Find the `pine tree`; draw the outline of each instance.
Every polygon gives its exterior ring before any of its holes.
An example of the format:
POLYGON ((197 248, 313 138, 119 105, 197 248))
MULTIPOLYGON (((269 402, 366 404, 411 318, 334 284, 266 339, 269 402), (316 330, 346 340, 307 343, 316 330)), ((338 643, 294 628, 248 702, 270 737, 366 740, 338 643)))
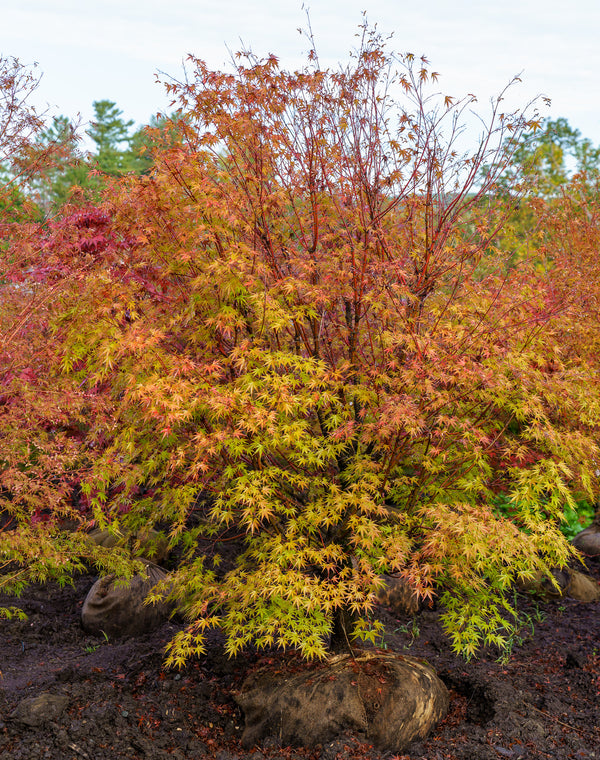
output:
POLYGON ((134 124, 133 120, 123 120, 123 113, 112 100, 100 100, 93 103, 95 117, 87 131, 87 135, 92 139, 96 146, 95 157, 98 168, 107 175, 119 176, 129 171, 131 156, 129 149, 130 142, 132 138, 129 131, 134 124))

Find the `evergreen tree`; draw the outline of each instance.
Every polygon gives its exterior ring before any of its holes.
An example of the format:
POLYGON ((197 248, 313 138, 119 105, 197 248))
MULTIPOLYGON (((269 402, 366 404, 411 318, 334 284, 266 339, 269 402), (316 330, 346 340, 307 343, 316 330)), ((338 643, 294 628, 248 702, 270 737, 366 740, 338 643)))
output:
POLYGON ((128 170, 138 174, 148 174, 154 165, 156 155, 160 149, 172 144, 176 138, 174 133, 176 121, 161 115, 157 116, 153 115, 148 124, 141 127, 133 134, 130 140, 130 147, 125 156, 128 170))
POLYGON ((79 191, 85 200, 96 202, 100 191, 104 185, 101 175, 120 176, 127 173, 142 174, 147 173, 153 165, 152 131, 161 128, 158 120, 154 118, 147 127, 142 127, 130 136, 129 131, 134 122, 123 120, 121 111, 113 101, 105 100, 93 102, 96 119, 87 133, 95 143, 95 151, 86 154, 79 147, 80 137, 74 124, 64 115, 55 117, 50 125, 40 133, 37 143, 40 148, 52 148, 57 156, 52 166, 37 174, 30 185, 37 203, 46 217, 67 202, 73 200, 75 190, 79 191))
POLYGON ((124 121, 123 113, 113 101, 107 100, 100 100, 93 103, 95 118, 86 134, 96 143, 96 150, 95 155, 98 168, 109 175, 119 176, 131 170, 130 152, 129 148, 132 138, 128 131, 135 124, 133 120, 124 121))
POLYGON ((53 165, 44 172, 39 174, 31 184, 36 201, 46 216, 70 200, 75 188, 82 188, 87 197, 92 196, 99 186, 98 179, 91 174, 90 167, 78 146, 79 138, 74 124, 64 115, 55 116, 50 125, 40 133, 38 140, 39 146, 48 148, 53 146, 57 157, 53 165))

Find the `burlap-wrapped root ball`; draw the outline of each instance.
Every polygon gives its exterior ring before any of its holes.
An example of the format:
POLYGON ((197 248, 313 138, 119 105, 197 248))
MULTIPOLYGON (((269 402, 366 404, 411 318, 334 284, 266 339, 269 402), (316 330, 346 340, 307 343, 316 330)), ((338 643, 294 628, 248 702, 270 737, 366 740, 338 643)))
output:
POLYGON ((137 636, 157 628, 167 619, 173 608, 167 601, 156 604, 143 604, 151 589, 166 578, 167 574, 163 569, 152 563, 144 560, 145 576, 136 575, 124 584, 115 583, 115 575, 108 575, 99 579, 91 588, 83 604, 81 620, 84 630, 90 634, 99 635, 105 634, 110 637, 137 636))
POLYGON ((138 557, 142 557, 154 563, 160 564, 165 562, 169 554, 168 540, 162 535, 153 529, 141 530, 134 535, 118 533, 107 529, 102 530, 98 529, 89 532, 89 539, 99 546, 107 548, 130 546, 134 555, 138 557))
POLYGON ((447 689, 428 665, 417 659, 392 653, 364 652, 354 658, 346 654, 333 658, 328 663, 293 674, 287 674, 276 667, 262 669, 249 677, 236 698, 245 715, 245 728, 241 742, 247 749, 269 736, 277 736, 283 744, 310 747, 328 742, 347 733, 361 732, 383 751, 401 752, 413 741, 424 738, 445 715, 450 704, 447 689))

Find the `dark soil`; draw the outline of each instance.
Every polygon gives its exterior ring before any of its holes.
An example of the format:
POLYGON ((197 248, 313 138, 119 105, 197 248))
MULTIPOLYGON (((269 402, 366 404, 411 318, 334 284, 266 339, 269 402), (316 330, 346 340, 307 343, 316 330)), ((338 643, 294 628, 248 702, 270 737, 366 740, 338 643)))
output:
MULTIPOLYGON (((95 578, 81 575, 72 587, 41 586, 28 588, 19 600, 0 597, 0 604, 17 604, 28 614, 27 622, 0 620, 0 758, 35 760, 197 759, 232 760, 383 760, 386 756, 358 737, 343 737, 338 741, 312 750, 282 747, 274 736, 252 750, 242 750, 240 739, 244 719, 232 696, 250 671, 262 662, 283 656, 248 653, 234 661, 225 658, 217 635, 210 640, 206 655, 189 663, 180 673, 163 669, 164 646, 182 625, 171 622, 142 637, 108 641, 87 635, 80 627, 81 605, 95 578), (49 708, 23 723, 23 700, 42 694, 66 697, 54 711, 49 708)), ((584 604, 568 599, 539 603, 523 596, 518 603, 525 623, 508 662, 498 662, 498 652, 488 652, 479 661, 468 663, 454 655, 440 628, 436 611, 426 610, 412 618, 399 619, 387 608, 378 611, 388 631, 383 647, 427 659, 451 691, 450 713, 426 741, 411 746, 403 758, 484 760, 530 758, 600 758, 600 603, 584 604)), ((588 572, 600 580, 600 563, 589 562, 588 572)))

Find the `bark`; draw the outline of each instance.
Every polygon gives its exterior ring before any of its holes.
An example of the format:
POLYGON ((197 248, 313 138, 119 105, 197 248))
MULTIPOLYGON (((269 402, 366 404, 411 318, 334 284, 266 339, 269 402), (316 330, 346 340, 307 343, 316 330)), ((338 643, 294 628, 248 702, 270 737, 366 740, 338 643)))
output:
POLYGON ((335 611, 334 616, 329 648, 332 653, 345 653, 354 654, 352 647, 352 634, 357 618, 356 614, 354 614, 347 608, 340 608, 335 611))

